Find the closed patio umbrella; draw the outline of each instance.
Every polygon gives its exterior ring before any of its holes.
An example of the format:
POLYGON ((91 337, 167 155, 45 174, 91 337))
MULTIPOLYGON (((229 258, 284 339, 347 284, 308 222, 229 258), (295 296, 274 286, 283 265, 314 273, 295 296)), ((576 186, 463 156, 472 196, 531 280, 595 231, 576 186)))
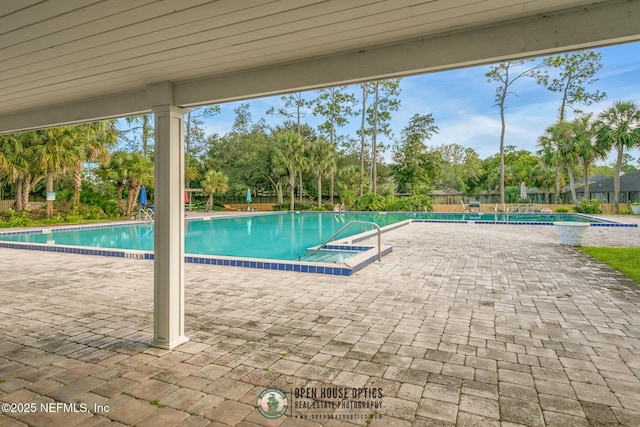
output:
POLYGON ((139 198, 139 202, 141 206, 146 206, 147 204, 147 194, 145 186, 142 186, 140 190, 139 198))
POLYGON ((524 182, 521 182, 520 191, 520 199, 524 201, 527 197, 527 188, 524 182))

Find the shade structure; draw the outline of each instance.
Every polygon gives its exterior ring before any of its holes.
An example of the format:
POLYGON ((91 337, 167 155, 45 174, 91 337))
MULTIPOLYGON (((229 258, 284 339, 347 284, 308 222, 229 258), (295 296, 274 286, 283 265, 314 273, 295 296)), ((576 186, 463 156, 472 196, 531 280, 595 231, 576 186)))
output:
POLYGON ((142 186, 140 190, 139 201, 140 205, 142 206, 146 206, 147 204, 147 194, 145 186, 142 186))
POLYGON ((251 190, 250 187, 247 191, 246 197, 246 201, 247 203, 251 203, 252 198, 251 197, 251 190))

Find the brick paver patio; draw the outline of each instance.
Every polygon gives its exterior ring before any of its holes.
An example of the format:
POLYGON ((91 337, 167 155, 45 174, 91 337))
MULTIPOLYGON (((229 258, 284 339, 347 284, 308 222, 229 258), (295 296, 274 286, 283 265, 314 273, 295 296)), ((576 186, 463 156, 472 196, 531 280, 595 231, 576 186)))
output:
MULTIPOLYGON (((351 277, 342 277, 186 264, 186 331, 191 341, 170 352, 148 347, 152 337, 153 265, 147 261, 0 249, 0 401, 15 404, 3 407, 0 426, 208 426, 232 425, 251 426, 367 426, 567 426, 640 425, 640 294, 636 284, 573 248, 560 246, 553 227, 438 224, 413 224, 384 234, 383 243, 393 245, 393 253, 351 277), (281 418, 267 419, 255 408, 259 394, 271 386, 287 392, 290 410, 281 418), (323 409, 303 407, 310 404, 325 405, 323 409), (361 407, 340 407, 344 403, 361 407)), ((640 229, 590 228, 586 245, 640 246, 640 229)))

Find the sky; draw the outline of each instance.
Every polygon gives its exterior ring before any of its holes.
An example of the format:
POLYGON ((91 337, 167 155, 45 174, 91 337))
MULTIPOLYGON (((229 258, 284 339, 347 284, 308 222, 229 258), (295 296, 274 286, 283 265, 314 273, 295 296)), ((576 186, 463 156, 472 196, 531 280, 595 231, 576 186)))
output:
MULTIPOLYGON (((432 146, 454 143, 473 148, 482 159, 498 153, 501 126, 499 109, 493 106, 497 82, 487 82, 485 75, 490 69, 490 65, 474 67, 401 78, 400 109, 392 114, 391 127, 396 139, 414 114, 432 114, 440 131, 426 144, 432 146)), ((507 97, 505 144, 535 153, 538 137, 544 134, 545 129, 557 120, 562 94, 553 92, 538 84, 532 79, 522 79, 514 83, 513 90, 518 94, 507 97)), ((592 50, 601 54, 603 66, 596 75, 599 80, 589 87, 590 92, 596 90, 607 93, 607 99, 589 106, 579 105, 580 110, 597 114, 611 106, 614 101, 632 101, 640 106, 640 43, 630 43, 592 50)), ((266 115, 266 110, 273 106, 277 108, 283 106, 279 96, 243 101, 249 102, 253 123, 264 118, 270 126, 282 123, 282 117, 266 115)), ((230 131, 234 120, 234 110, 241 102, 220 104, 221 113, 206 122, 206 134, 217 133, 222 135, 230 131)), ((348 124, 338 132, 356 138, 360 122, 358 117, 351 117, 348 124)), ((308 113, 303 120, 313 126, 317 126, 323 120, 308 113)), ((316 98, 317 92, 304 93, 306 99, 316 98)), ((614 162, 613 152, 607 159, 599 164, 614 162)), ((640 150, 633 150, 630 154, 636 158, 640 157, 640 150)), ((391 150, 385 156, 387 160, 391 158, 391 150)), ((353 92, 357 94, 359 90, 353 85, 353 92)))

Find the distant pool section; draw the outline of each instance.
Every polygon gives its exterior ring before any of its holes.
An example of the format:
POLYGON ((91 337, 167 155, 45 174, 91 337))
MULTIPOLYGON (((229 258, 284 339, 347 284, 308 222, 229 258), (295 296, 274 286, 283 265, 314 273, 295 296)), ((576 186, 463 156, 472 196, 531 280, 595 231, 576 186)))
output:
MULTIPOLYGON (((315 249, 351 221, 368 221, 379 225, 383 232, 412 223, 428 223, 433 222, 526 225, 549 225, 561 221, 586 222, 593 226, 618 227, 637 227, 637 224, 624 224, 579 214, 487 213, 448 213, 348 212, 344 213, 322 212, 284 212, 286 213, 253 214, 187 219, 185 223, 185 261, 192 263, 327 274, 348 276, 377 260, 378 246, 359 243, 377 235, 372 225, 353 224, 333 239, 330 243, 313 254, 315 249)), ((128 222, 117 224, 47 228, 0 233, 0 247, 153 260, 154 227, 152 222, 128 222)), ((389 254, 393 248, 385 244, 382 237, 381 255, 389 254)))
POLYGON ((637 224, 629 224, 606 220, 599 218, 583 214, 543 213, 513 213, 491 212, 466 212, 464 213, 415 213, 413 219, 418 222, 459 222, 463 223, 528 225, 553 225, 554 222, 586 222, 593 226, 620 227, 637 227, 637 224))

